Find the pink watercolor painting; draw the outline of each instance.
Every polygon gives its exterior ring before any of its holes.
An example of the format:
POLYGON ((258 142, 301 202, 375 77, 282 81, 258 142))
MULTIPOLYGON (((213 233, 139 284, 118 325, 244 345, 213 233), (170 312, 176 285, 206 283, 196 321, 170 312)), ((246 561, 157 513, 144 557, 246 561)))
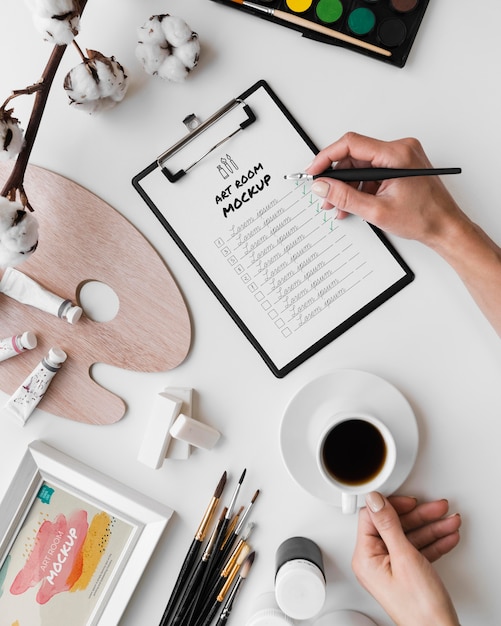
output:
POLYGON ((67 626, 67 619, 60 617, 71 615, 72 626, 89 626, 96 623, 96 613, 108 582, 113 576, 126 552, 133 528, 130 524, 60 488, 44 483, 28 513, 9 553, 6 557, 0 570, 0 626, 67 626))
POLYGON ((35 599, 40 604, 46 604, 55 594, 70 590, 68 581, 87 534, 88 527, 86 510, 78 510, 67 519, 63 514, 58 515, 54 522, 44 521, 38 531, 35 541, 35 545, 24 567, 17 575, 10 588, 10 592, 15 595, 23 594, 29 587, 34 586, 43 581, 35 599))

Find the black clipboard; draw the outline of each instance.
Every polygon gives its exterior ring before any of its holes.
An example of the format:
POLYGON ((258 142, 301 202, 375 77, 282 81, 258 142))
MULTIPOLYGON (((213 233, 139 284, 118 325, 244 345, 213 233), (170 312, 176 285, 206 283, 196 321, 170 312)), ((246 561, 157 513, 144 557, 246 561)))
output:
POLYGON ((300 165, 308 163, 318 149, 266 81, 261 80, 222 107, 202 124, 192 113, 183 120, 189 132, 164 152, 131 180, 134 187, 259 354, 276 377, 283 377, 396 294, 413 280, 414 273, 380 230, 356 218, 329 222, 329 212, 318 208, 306 186, 293 189, 290 181, 283 181, 283 174, 301 169, 300 165), (202 221, 197 231, 197 219, 202 221))

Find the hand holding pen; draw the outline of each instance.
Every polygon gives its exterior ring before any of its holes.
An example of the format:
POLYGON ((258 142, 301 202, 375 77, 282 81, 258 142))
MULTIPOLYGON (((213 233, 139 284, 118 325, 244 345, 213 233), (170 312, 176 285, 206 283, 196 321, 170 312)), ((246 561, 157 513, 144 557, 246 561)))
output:
POLYGON ((415 139, 404 139, 388 142, 378 140, 353 133, 348 133, 337 141, 320 151, 307 169, 307 173, 315 177, 310 190, 324 200, 323 207, 327 209, 335 208, 339 219, 354 214, 385 231, 405 238, 414 239, 433 247, 437 247, 443 234, 466 218, 447 190, 439 175, 423 175, 419 177, 381 178, 355 186, 332 178, 317 176, 336 163, 336 168, 344 169, 377 168, 382 166, 388 168, 428 170, 432 167, 419 141, 415 139))

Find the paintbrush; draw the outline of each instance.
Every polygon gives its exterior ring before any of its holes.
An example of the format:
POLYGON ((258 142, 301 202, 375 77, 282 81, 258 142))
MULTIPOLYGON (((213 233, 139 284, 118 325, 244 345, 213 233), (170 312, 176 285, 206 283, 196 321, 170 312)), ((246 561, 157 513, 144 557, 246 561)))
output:
POLYGON ((329 168, 321 173, 312 175, 304 172, 284 175, 284 179, 300 181, 310 181, 322 177, 335 179, 347 182, 357 181, 358 182, 387 180, 397 178, 439 175, 457 174, 461 173, 461 168, 412 168, 408 169, 404 168, 355 168, 341 169, 329 168))
POLYGON ((252 566, 255 556, 255 552, 251 552, 242 566, 241 572, 233 588, 228 596, 223 608, 219 616, 215 626, 224 626, 226 623, 230 615, 237 595, 244 581, 247 577, 252 566))
POLYGON ((220 527, 214 543, 214 546, 209 557, 196 593, 195 599, 189 612, 190 618, 185 624, 191 625, 204 598, 204 593, 214 571, 217 558, 227 532, 228 527, 232 518, 236 500, 246 473, 246 469, 244 469, 241 475, 233 494, 222 523, 220 527))
POLYGON ((166 626, 182 626, 188 623, 192 613, 191 609, 198 596, 200 582, 203 576, 217 539, 224 521, 227 510, 226 506, 222 512, 216 526, 211 535, 201 558, 198 562, 189 579, 181 597, 177 608, 171 620, 164 625, 166 626))
POLYGON ((205 538, 221 496, 227 479, 227 474, 225 470, 220 480, 206 509, 181 568, 177 579, 160 623, 160 626, 165 626, 168 622, 173 614, 175 608, 179 602, 182 591, 190 576, 197 560, 199 552, 205 538))
POLYGON ((250 551, 250 546, 248 540, 254 528, 255 524, 249 523, 246 528, 234 549, 228 558, 224 563, 221 571, 215 572, 215 575, 211 581, 209 587, 210 591, 205 596, 205 600, 201 610, 201 614, 208 611, 212 603, 223 587, 234 566, 239 560, 240 564, 250 551))
POLYGON ((197 619, 192 626, 209 626, 226 598, 232 598, 231 604, 232 604, 242 580, 246 578, 254 560, 255 552, 248 553, 247 550, 244 550, 232 568, 223 586, 207 612, 200 613, 197 619), (241 567, 241 571, 232 590, 231 587, 241 567))
POLYGON ((277 9, 256 4, 247 0, 231 0, 233 3, 245 6, 256 11, 264 13, 307 30, 314 31, 334 39, 340 40, 344 42, 373 52, 380 55, 388 57, 392 57, 392 52, 364 41, 306 19, 277 9))
POLYGON ((253 496, 249 504, 245 510, 235 529, 228 537, 222 547, 219 559, 219 564, 225 563, 227 558, 237 543, 238 538, 260 492, 258 489, 253 496))

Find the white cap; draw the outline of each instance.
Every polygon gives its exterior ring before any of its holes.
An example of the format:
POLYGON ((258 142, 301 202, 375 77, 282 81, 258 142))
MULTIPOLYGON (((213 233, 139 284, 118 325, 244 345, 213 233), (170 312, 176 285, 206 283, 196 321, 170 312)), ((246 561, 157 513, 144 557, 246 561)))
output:
POLYGON ((63 363, 67 359, 67 355, 62 349, 55 347, 50 349, 47 355, 47 360, 51 365, 57 366, 63 363))
POLYGON ((258 597, 253 608, 254 609, 253 613, 246 623, 246 626, 288 626, 295 623, 279 609, 276 601, 274 592, 269 592, 258 597))
POLYGON ((76 323, 80 318, 82 314, 83 311, 81 307, 77 306, 72 306, 66 310, 64 314, 64 316, 69 323, 72 324, 76 323))
POLYGON ((35 334, 31 331, 26 331, 20 336, 19 341, 21 345, 24 349, 34 349, 37 345, 37 338, 35 334))
POLYGON ((305 620, 315 617, 323 607, 326 593, 324 576, 321 570, 313 562, 306 560, 296 559, 283 564, 277 572, 275 583, 275 594, 278 605, 286 615, 299 620, 305 620))

